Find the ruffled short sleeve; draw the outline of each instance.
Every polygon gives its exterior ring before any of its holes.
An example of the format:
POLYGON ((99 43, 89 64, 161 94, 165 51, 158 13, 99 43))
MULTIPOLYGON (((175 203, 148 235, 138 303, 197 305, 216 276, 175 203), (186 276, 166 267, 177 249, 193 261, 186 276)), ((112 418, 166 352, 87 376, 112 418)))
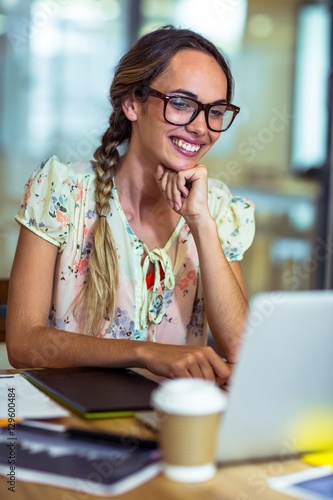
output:
POLYGON ((254 205, 251 201, 246 198, 239 196, 234 196, 229 189, 223 182, 213 179, 209 179, 209 205, 211 213, 217 224, 219 237, 226 257, 230 262, 242 260, 244 252, 251 246, 255 232, 254 205))
POLYGON ((71 227, 71 216, 73 192, 70 179, 69 166, 63 163, 55 156, 43 162, 34 172, 26 183, 19 211, 16 216, 17 221, 39 236, 51 243, 59 247, 60 252, 64 248, 68 240, 71 227))

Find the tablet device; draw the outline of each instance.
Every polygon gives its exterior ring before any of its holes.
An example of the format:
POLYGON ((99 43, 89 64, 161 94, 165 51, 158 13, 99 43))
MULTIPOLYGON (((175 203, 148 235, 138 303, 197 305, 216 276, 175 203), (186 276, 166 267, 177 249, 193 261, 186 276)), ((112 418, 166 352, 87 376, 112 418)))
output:
POLYGON ((83 368, 39 369, 23 370, 22 375, 40 389, 73 412, 86 419, 116 417, 133 415, 135 411, 151 409, 150 400, 151 391, 157 387, 157 383, 127 369, 83 367, 83 368))

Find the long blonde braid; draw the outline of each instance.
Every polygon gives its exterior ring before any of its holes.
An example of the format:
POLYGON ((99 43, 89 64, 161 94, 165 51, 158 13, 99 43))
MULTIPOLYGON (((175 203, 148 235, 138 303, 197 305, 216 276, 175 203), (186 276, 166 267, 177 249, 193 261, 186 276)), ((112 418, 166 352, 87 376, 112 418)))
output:
POLYGON ((102 330, 103 324, 114 317, 116 305, 116 295, 118 287, 118 261, 116 244, 107 219, 110 209, 110 202, 112 187, 112 178, 119 159, 118 146, 123 143, 128 134, 129 126, 124 115, 113 112, 109 121, 109 127, 103 136, 102 143, 94 153, 96 178, 95 179, 95 208, 98 218, 95 224, 94 230, 93 247, 90 259, 86 282, 78 297, 76 311, 79 304, 81 305, 80 319, 82 324, 81 328, 84 333, 97 336, 102 330))

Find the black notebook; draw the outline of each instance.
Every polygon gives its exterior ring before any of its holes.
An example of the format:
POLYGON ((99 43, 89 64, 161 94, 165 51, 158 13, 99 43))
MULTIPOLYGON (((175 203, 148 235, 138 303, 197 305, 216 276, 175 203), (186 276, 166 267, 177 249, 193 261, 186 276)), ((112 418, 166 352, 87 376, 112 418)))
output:
POLYGON ((22 372, 23 376, 54 399, 85 419, 115 417, 132 415, 137 411, 151 409, 150 400, 151 392, 157 387, 157 383, 127 369, 99 368, 81 368, 48 369, 36 370, 26 370, 22 372))
MULTIPOLYGON (((0 428, 0 476, 5 476, 9 487, 15 492, 15 478, 22 480, 76 490, 74 495, 68 494, 68 498, 89 498, 86 495, 119 495, 141 484, 157 475, 161 471, 160 453, 156 442, 149 440, 144 440, 131 436, 111 435, 106 433, 72 429, 63 429, 59 426, 32 422, 24 424, 18 424, 15 429, 14 436, 9 437, 7 428, 0 428), (9 442, 16 453, 11 455, 12 469, 9 464, 9 442)), ((65 493, 58 498, 67 498, 65 493)))

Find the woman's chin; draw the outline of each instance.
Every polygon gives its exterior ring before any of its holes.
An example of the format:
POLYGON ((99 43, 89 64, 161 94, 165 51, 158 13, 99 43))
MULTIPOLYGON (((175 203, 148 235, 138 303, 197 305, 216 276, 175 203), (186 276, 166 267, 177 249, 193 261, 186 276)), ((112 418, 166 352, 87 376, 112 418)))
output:
POLYGON ((176 161, 172 164, 171 162, 165 163, 164 164, 165 167, 171 170, 173 170, 177 172, 188 170, 195 167, 199 162, 198 158, 194 159, 189 160, 189 159, 181 161, 176 161))

